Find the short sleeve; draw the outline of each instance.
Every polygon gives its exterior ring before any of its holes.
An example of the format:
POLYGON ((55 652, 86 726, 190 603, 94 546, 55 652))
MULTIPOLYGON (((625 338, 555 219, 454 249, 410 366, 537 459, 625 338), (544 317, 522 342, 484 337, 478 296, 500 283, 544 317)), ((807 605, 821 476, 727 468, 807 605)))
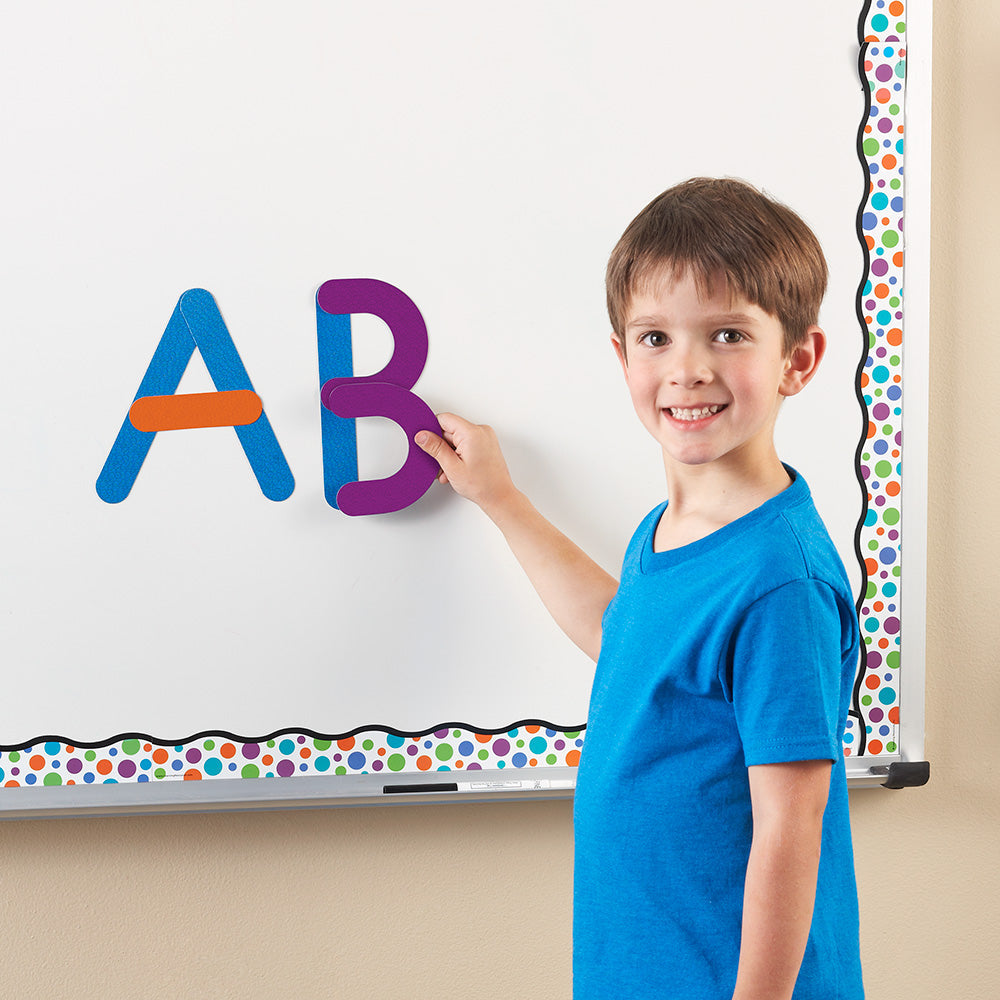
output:
POLYGON ((842 752, 842 663, 852 640, 844 634, 845 618, 832 587, 818 580, 798 580, 780 587, 755 602, 739 624, 731 642, 727 673, 746 766, 814 759, 836 760, 842 752))

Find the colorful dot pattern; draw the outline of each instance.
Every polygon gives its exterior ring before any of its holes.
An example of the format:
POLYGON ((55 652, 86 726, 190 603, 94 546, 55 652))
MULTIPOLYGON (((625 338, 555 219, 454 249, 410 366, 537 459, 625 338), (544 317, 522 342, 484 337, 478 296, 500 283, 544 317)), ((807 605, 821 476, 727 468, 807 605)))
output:
POLYGON ((543 766, 577 766, 583 741, 582 731, 555 730, 540 723, 521 723, 501 733, 486 733, 450 726, 414 736, 376 728, 333 739, 292 731, 258 741, 245 741, 222 734, 202 735, 183 744, 163 745, 142 736, 125 737, 98 747, 78 747, 59 740, 40 741, 37 745, 0 752, 0 786, 11 787, 244 778, 289 778, 302 775, 390 774, 441 771, 515 770, 543 766))
MULTIPOLYGON (((869 345, 857 384, 868 413, 868 433, 859 453, 859 474, 868 491, 868 508, 858 539, 868 578, 860 609, 864 653, 844 742, 844 754, 879 756, 897 751, 899 718, 900 620, 899 616, 903 309, 903 151, 905 76, 905 4, 899 0, 876 0, 869 8, 864 26, 863 78, 870 94, 870 111, 859 138, 860 154, 870 182, 858 229, 868 251, 869 267, 858 301, 869 345)), ((222 733, 202 734, 181 744, 164 744, 146 736, 121 737, 101 746, 77 746, 58 739, 41 739, 37 744, 0 752, 0 787, 252 778, 530 768, 542 766, 577 766, 583 741, 583 730, 561 730, 539 723, 518 723, 503 732, 486 733, 459 726, 442 726, 418 735, 373 728, 338 737, 291 731, 252 741, 222 733)))
POLYGON ((868 412, 867 432, 859 450, 858 472, 867 490, 867 510, 857 538, 867 578, 859 607, 862 639, 862 659, 855 689, 853 710, 844 738, 845 754, 876 756, 898 752, 899 711, 902 454, 902 394, 904 240, 903 231, 904 186, 905 6, 901 0, 877 0, 869 9, 863 32, 862 76, 869 93, 869 111, 859 134, 859 152, 869 180, 867 196, 861 209, 859 231, 867 251, 868 271, 859 293, 859 310, 868 349, 859 373, 858 390, 868 412))

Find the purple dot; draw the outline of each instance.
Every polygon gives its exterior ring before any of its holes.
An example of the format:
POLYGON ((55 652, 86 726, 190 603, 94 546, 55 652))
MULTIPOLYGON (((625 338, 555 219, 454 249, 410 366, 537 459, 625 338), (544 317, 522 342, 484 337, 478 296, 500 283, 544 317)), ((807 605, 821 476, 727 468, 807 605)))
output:
POLYGON ((882 82, 887 82, 892 79, 893 74, 893 70, 891 66, 884 64, 878 66, 875 72, 875 75, 878 80, 882 82))
POLYGON ((434 736, 440 739, 442 739, 448 736, 450 730, 446 728, 444 729, 440 729, 434 732, 434 736))
POLYGON ((888 118, 883 118, 878 120, 877 126, 880 132, 885 133, 889 132, 893 126, 893 122, 888 118))
POLYGON ((118 767, 118 773, 125 778, 131 778, 136 773, 136 766, 133 761, 126 759, 121 762, 118 767))
POLYGON ((406 751, 409 756, 415 756, 419 751, 417 746, 413 744, 408 746, 406 751))
POLYGON ((496 755, 502 757, 508 754, 511 748, 509 742, 504 739, 496 739, 493 744, 493 750, 496 755))
POLYGON ((895 634, 899 632, 900 628, 900 620, 896 617, 887 617, 884 624, 885 631, 890 634, 895 634))
POLYGON ((554 746, 553 744, 555 750, 560 751, 564 749, 566 745, 564 740, 560 739, 555 741, 554 746))
POLYGON ((873 670, 878 668, 882 662, 882 656, 880 652, 876 650, 870 650, 867 654, 866 661, 867 667, 873 670))
POLYGON ((284 777, 288 777, 294 774, 295 769, 295 765, 293 761, 285 759, 278 761, 276 769, 279 776, 284 777))
POLYGON ((71 773, 76 774, 82 771, 83 765, 79 759, 75 758, 70 758, 67 763, 67 770, 71 773))
POLYGON ((876 420, 886 420, 890 415, 890 407, 884 403, 878 403, 873 407, 872 414, 876 420))
POLYGON ((187 761, 192 764, 198 763, 201 759, 201 752, 196 748, 190 748, 185 755, 187 761))
POLYGON ((373 771, 377 772, 382 770, 384 765, 382 760, 377 759, 373 761, 371 766, 373 771))
POLYGON ((243 744, 242 753, 245 758, 251 760, 256 758, 260 752, 260 748, 258 744, 254 743, 243 744))
POLYGON ((870 713, 870 720, 873 722, 877 722, 881 721, 884 716, 882 709, 878 708, 873 708, 870 713))
POLYGON ((886 274, 888 270, 888 262, 880 258, 876 258, 871 265, 871 272, 877 276, 882 276, 886 274))

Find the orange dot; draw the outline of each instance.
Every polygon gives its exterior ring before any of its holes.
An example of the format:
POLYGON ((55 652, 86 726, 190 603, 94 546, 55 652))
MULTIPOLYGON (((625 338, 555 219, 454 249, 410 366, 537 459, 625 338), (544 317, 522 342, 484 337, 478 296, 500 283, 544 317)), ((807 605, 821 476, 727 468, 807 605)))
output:
POLYGON ((893 16, 901 16, 904 11, 904 4, 899 0, 893 0, 889 5, 889 13, 893 16))
POLYGON ((888 217, 883 217, 881 221, 882 225, 889 225, 890 221, 888 217))
POLYGON ((273 764, 274 760, 273 756, 269 754, 264 754, 261 759, 261 763, 265 766, 270 766, 273 764))
POLYGON ((902 330, 899 328, 890 328, 885 335, 888 343, 894 346, 899 346, 902 342, 902 330))
POLYGON ((532 733, 538 733, 541 727, 537 725, 528 725, 524 727, 527 732, 532 733))
POLYGON ((16 780, 10 779, 4 783, 4 787, 20 787, 20 783, 16 780))
POLYGON ((897 496, 900 492, 900 484, 895 481, 891 481, 885 486, 886 493, 890 496, 897 496))
POLYGON ((97 762, 96 769, 100 774, 107 775, 112 771, 112 765, 110 760, 104 759, 97 762))
POLYGON ((380 756, 385 756, 386 752, 386 748, 382 747, 378 747, 377 754, 380 756))
POLYGON ((152 759, 155 763, 160 764, 166 763, 169 758, 169 754, 163 747, 155 749, 152 754, 152 759))
POLYGON ((493 738, 491 734, 486 734, 476 733, 475 737, 478 742, 485 743, 489 743, 493 738))
MULTIPOLYGON (((65 749, 66 753, 71 754, 75 752, 75 747, 70 745, 66 745, 65 749)), ((148 751, 149 747, 144 748, 148 751)))
POLYGON ((354 737, 349 737, 337 741, 338 748, 345 751, 353 749, 355 745, 355 741, 354 737))
POLYGON ((866 687, 873 690, 879 687, 880 681, 878 677, 873 675, 871 675, 866 678, 865 683, 866 687))
POLYGON ((872 128, 871 124, 866 124, 864 130, 866 134, 867 134, 871 133, 872 129, 872 128))
POLYGON ((902 134, 904 133, 904 125, 900 124, 897 129, 897 133, 902 134))
POLYGON ((852 752, 850 748, 845 748, 844 751, 844 755, 846 756, 850 756, 852 752))
POLYGON ((894 449, 891 453, 892 457, 895 458, 899 458, 900 456, 900 452, 898 449, 894 449))
POLYGON ((34 770, 41 770, 45 767, 46 761, 42 755, 33 755, 29 761, 30 767, 34 770))
POLYGON ((889 642, 888 638, 881 638, 878 643, 879 648, 884 649, 888 648, 889 642))
POLYGON ((433 763, 431 758, 425 754, 417 758, 416 763, 417 767, 422 771, 427 771, 432 767, 433 763))
POLYGON ((461 760, 457 760, 455 763, 455 768, 460 769, 464 767, 464 762, 461 760))
POLYGON ((904 255, 903 251, 896 251, 893 255, 892 259, 895 266, 902 267, 904 262, 904 255))
POLYGON ((528 763, 530 767, 534 767, 538 765, 538 762, 536 758, 531 758, 528 763))
POLYGON ((897 162, 896 157, 892 154, 885 154, 882 159, 882 166, 887 169, 891 169, 895 167, 897 162))
POLYGON ((872 606, 874 611, 878 613, 884 610, 884 604, 880 601, 876 601, 872 606))
POLYGON ((568 752, 566 756, 566 765, 572 767, 576 767, 579 765, 580 755, 580 750, 575 749, 568 752))
POLYGON ((875 95, 876 101, 881 104, 887 103, 890 99, 891 94, 887 88, 880 88, 875 95))
POLYGON ((879 526, 876 530, 876 534, 881 536, 885 533, 884 528, 880 527, 879 526))
POLYGON ((872 754, 880 754, 883 750, 883 744, 878 740, 870 740, 867 746, 867 751, 872 754))
POLYGON ((888 714, 888 718, 891 724, 899 724, 899 706, 894 706, 889 710, 888 714))
POLYGON ((309 747, 304 747, 299 750, 300 755, 303 759, 307 759, 311 757, 311 751, 309 747))
POLYGON ((868 427, 867 438, 871 439, 870 438, 874 437, 877 432, 876 425, 874 421, 869 421, 868 427))
POLYGON ((865 239, 869 250, 873 250, 875 246, 875 242, 874 237, 866 233, 865 239))
POLYGON ((202 780, 202 773, 197 769, 193 768, 185 771, 183 778, 185 781, 194 780, 202 780))
POLYGON ((888 295, 890 290, 888 285, 884 283, 880 283, 874 287, 874 293, 877 298, 886 298, 888 295))
POLYGON ((878 562, 875 559, 869 558, 865 560, 866 571, 869 577, 873 577, 878 572, 879 566, 878 562))
POLYGON ((901 382, 901 375, 897 374, 893 376, 893 381, 897 384, 901 382))
POLYGON ((234 744, 230 743, 225 743, 220 748, 220 754, 223 758, 230 759, 236 755, 236 748, 234 744))

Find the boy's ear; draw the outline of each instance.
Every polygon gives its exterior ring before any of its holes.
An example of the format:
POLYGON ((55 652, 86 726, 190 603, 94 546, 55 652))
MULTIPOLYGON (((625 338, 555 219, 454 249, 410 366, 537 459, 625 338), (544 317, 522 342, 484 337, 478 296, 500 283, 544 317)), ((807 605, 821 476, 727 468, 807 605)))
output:
POLYGON ((628 365, 625 347, 621 339, 616 332, 612 332, 611 337, 611 341, 615 350, 616 355, 627 379, 628 375, 628 365))
POLYGON ((824 331, 818 326, 814 325, 809 327, 803 340, 791 353, 786 360, 786 365, 779 392, 783 396, 791 396, 800 392, 813 377, 825 353, 827 340, 824 331))

